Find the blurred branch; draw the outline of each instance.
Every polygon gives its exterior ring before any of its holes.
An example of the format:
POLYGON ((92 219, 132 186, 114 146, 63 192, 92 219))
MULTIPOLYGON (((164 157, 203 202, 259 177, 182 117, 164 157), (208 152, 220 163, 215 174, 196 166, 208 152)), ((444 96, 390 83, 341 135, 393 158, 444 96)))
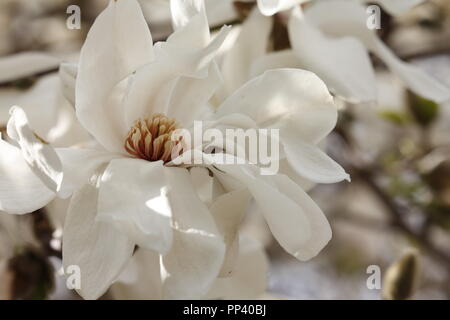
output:
POLYGON ((25 77, 16 79, 11 81, 1 82, 0 83, 0 88, 11 87, 23 88, 25 82, 27 84, 31 83, 32 84, 37 78, 53 73, 58 72, 59 68, 58 66, 58 68, 54 68, 37 73, 29 75, 25 77))
POLYGON ((362 214, 352 213, 345 213, 341 210, 337 211, 332 213, 330 216, 332 219, 337 220, 345 221, 363 228, 372 230, 374 229, 381 230, 385 230, 386 226, 384 222, 379 219, 372 218, 363 216, 362 214))
POLYGON ((450 255, 446 252, 434 246, 434 245, 426 234, 413 230, 404 220, 401 213, 409 209, 401 206, 376 183, 373 173, 368 170, 356 167, 351 168, 351 172, 369 187, 382 203, 385 207, 390 216, 393 221, 393 225, 399 229, 408 236, 412 237, 435 258, 450 267, 450 255))
POLYGON ((426 58, 439 55, 443 55, 450 54, 450 48, 438 48, 440 49, 435 49, 416 53, 412 54, 404 55, 399 55, 402 60, 408 61, 421 58, 426 58))
MULTIPOLYGON (((422 229, 418 230, 413 229, 404 219, 404 214, 411 210, 407 207, 397 202, 394 197, 389 194, 384 188, 377 183, 377 179, 380 169, 376 164, 369 164, 362 160, 357 151, 353 147, 352 139, 351 135, 347 132, 345 124, 341 123, 335 131, 339 136, 343 146, 341 157, 346 156, 342 160, 346 167, 353 179, 358 179, 367 186, 370 191, 378 198, 385 208, 392 222, 392 226, 403 232, 407 236, 412 238, 433 257, 450 268, 450 254, 435 246, 430 240, 427 231, 429 227, 428 223, 426 219, 422 229)), ((422 211, 422 214, 425 218, 430 215, 423 208, 417 208, 422 211)))

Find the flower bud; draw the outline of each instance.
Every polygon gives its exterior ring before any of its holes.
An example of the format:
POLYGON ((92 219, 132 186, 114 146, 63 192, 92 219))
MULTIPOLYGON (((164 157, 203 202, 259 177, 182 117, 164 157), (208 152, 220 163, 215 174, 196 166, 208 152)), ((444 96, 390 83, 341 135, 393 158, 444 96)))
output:
POLYGON ((417 250, 411 250, 406 253, 396 262, 389 267, 384 278, 382 295, 384 299, 391 300, 404 300, 410 298, 414 293, 417 287, 420 271, 419 256, 417 250))

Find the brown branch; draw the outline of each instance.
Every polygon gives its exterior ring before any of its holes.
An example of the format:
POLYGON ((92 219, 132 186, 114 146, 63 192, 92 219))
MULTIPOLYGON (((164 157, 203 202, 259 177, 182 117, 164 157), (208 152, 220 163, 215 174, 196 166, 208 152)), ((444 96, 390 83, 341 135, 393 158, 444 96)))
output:
POLYGON ((409 209, 401 206, 376 183, 374 175, 371 171, 353 166, 351 169, 353 176, 359 178, 379 199, 387 210, 393 220, 393 225, 403 232, 405 234, 413 238, 437 260, 438 260, 450 267, 450 255, 446 252, 434 246, 434 245, 424 233, 413 230, 404 220, 401 214, 409 209))
MULTIPOLYGON (((346 164, 346 168, 351 175, 353 179, 358 179, 367 186, 380 201, 386 209, 392 221, 392 226, 396 228, 408 236, 413 238, 435 259, 450 267, 450 254, 436 247, 430 240, 427 233, 422 230, 415 230, 405 222, 403 217, 410 209, 400 204, 392 197, 377 183, 375 172, 379 172, 380 169, 377 164, 371 165, 362 160, 357 151, 353 147, 353 141, 352 137, 347 131, 342 123, 336 127, 335 131, 341 140, 344 147, 342 151, 341 156, 345 154, 345 158, 342 162, 346 164)), ((423 216, 427 216, 426 212, 423 212, 423 216)))
POLYGON ((58 72, 59 68, 58 66, 57 68, 53 68, 39 72, 32 74, 16 79, 10 81, 0 82, 0 88, 9 87, 21 87, 20 82, 21 84, 21 81, 29 79, 33 81, 34 80, 39 77, 47 75, 56 72, 58 72))

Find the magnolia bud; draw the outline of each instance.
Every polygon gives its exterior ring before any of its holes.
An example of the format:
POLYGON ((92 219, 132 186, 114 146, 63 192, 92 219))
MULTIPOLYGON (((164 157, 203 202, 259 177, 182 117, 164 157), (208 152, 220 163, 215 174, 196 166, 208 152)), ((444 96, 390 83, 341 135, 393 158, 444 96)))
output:
POLYGON ((384 299, 391 300, 404 300, 410 298, 414 293, 417 287, 420 271, 419 256, 417 250, 411 250, 406 253, 396 262, 389 267, 385 275, 383 283, 383 290, 382 294, 384 299))

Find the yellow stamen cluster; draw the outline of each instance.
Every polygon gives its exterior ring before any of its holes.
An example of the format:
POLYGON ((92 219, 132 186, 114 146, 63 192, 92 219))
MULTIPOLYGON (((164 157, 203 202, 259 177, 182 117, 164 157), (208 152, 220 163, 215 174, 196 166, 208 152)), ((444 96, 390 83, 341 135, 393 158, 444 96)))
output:
POLYGON ((181 146, 180 141, 172 141, 172 133, 180 127, 174 119, 170 119, 166 116, 162 114, 155 114, 146 119, 140 119, 136 121, 134 125, 130 130, 125 141, 124 147, 129 154, 142 159, 150 161, 156 161, 161 160, 166 163, 172 160, 172 150, 181 146))

